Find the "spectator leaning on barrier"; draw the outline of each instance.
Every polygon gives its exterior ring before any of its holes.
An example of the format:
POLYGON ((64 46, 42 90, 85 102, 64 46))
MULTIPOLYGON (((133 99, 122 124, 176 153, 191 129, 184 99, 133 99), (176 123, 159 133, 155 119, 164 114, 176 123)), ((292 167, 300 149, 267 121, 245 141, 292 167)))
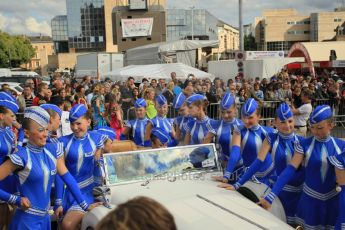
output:
POLYGON ((307 131, 307 122, 312 111, 312 107, 311 102, 312 92, 308 89, 304 89, 301 94, 302 104, 299 108, 295 108, 293 104, 291 106, 291 111, 292 111, 294 115, 295 125, 296 134, 301 136, 306 137, 307 131))

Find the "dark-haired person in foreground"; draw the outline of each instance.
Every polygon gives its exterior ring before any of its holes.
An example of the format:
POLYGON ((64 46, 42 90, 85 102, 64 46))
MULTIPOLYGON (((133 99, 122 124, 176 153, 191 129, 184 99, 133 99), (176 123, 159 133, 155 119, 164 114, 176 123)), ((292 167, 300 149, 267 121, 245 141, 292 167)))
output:
POLYGON ((119 205, 116 209, 112 211, 106 216, 103 219, 98 225, 96 229, 99 230, 163 230, 176 230, 177 228, 175 223, 174 218, 170 212, 166 208, 156 201, 152 199, 145 197, 137 197, 119 205))

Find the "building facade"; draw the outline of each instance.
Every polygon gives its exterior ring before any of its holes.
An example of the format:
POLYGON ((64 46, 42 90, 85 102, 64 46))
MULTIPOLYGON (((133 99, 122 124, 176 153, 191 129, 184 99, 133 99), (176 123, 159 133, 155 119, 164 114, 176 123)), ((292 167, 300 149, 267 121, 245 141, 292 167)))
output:
POLYGON ((125 0, 121 1, 105 0, 105 8, 106 16, 105 14, 106 36, 106 52, 122 52, 128 49, 159 42, 165 42, 166 40, 166 0, 147 0, 145 9, 131 9, 129 2, 125 0), (146 33, 139 35, 139 34, 144 32, 146 33))
POLYGON ((227 59, 234 58, 234 51, 239 50, 239 30, 236 28, 221 21, 219 21, 218 26, 217 32, 218 34, 218 39, 219 43, 218 48, 213 48, 212 51, 215 57, 211 59, 227 59))
POLYGON ((52 39, 54 43, 55 51, 55 53, 65 53, 69 51, 68 46, 68 36, 67 19, 67 15, 60 15, 54 17, 51 22, 52 34, 52 39))
POLYGON ((48 76, 48 56, 54 54, 54 44, 51 37, 43 36, 39 36, 37 37, 29 37, 30 42, 35 51, 35 56, 31 59, 29 63, 23 64, 21 67, 25 68, 29 70, 34 71, 43 76, 48 76))
POLYGON ((105 51, 105 32, 104 9, 104 0, 66 0, 67 17, 68 39, 69 49, 74 49, 77 51, 105 51))
POLYGON ((192 37, 197 40, 218 40, 218 24, 219 20, 205 9, 167 9, 167 23, 167 41, 173 41, 185 39, 192 39, 192 37))
POLYGON ((254 29, 255 27, 255 38, 258 50, 271 51, 284 50, 286 54, 293 44, 297 42, 324 41, 333 40, 336 34, 335 29, 345 21, 345 11, 326 12, 318 13, 313 13, 309 15, 301 15, 294 9, 275 9, 273 10, 265 10, 262 17, 255 18, 254 29))
MULTIPOLYGON (((52 26, 52 33, 54 42, 57 48, 56 53, 65 52, 67 46, 68 52, 121 52, 127 49, 152 43, 166 41, 165 12, 166 4, 166 0, 88 0, 66 0, 67 15, 55 16, 51 22, 52 26), (122 35, 122 19, 141 19, 148 18, 153 19, 152 28, 152 33, 146 36, 136 36, 128 38, 122 35), (141 4, 143 1, 146 5, 145 9, 132 9, 132 6, 141 4)), ((131 28, 143 26, 138 24, 131 28)), ((139 20, 133 20, 134 24, 139 20)))

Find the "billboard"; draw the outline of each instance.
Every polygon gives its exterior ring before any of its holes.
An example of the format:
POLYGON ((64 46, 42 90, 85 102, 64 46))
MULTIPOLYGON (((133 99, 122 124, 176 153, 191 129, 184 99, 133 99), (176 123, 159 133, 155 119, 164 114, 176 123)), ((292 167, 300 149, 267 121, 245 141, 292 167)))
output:
POLYGON ((153 24, 153 18, 137 18, 133 19, 121 19, 122 31, 122 36, 123 38, 132 37, 140 37, 151 36, 153 24))
POLYGON ((253 60, 269 58, 284 58, 284 51, 246 51, 245 54, 246 60, 253 60))

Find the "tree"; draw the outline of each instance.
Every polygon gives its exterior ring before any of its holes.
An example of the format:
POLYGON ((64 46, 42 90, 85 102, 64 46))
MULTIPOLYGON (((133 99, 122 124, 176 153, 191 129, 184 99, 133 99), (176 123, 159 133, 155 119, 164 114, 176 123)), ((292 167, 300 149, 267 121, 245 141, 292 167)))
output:
POLYGON ((257 49, 254 36, 253 36, 251 32, 249 35, 245 35, 244 38, 244 47, 245 51, 256 51, 257 49))
POLYGON ((31 45, 30 40, 23 36, 12 36, 7 33, 0 31, 0 67, 19 67, 21 64, 29 62, 34 56, 35 55, 35 51, 31 45))

